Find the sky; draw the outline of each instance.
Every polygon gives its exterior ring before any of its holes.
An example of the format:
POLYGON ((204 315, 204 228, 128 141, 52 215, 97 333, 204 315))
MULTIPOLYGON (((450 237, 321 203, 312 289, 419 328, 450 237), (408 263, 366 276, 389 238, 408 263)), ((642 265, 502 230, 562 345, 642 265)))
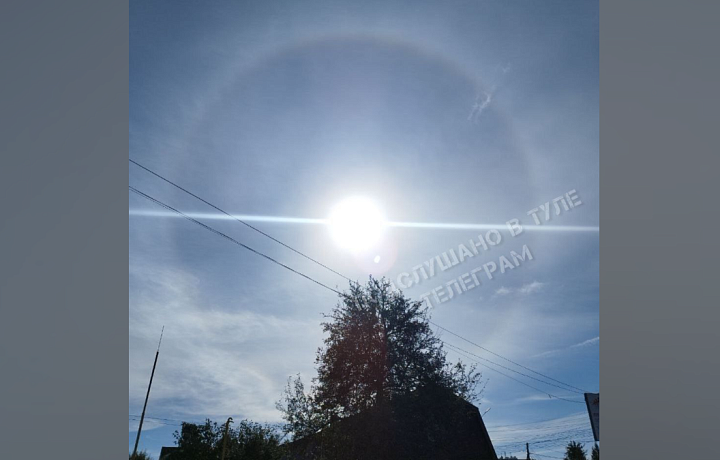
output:
MULTIPOLYGON (((431 308, 432 321, 492 353, 437 328, 440 338, 465 352, 447 348, 449 360, 480 361, 486 387, 479 405, 498 453, 523 453, 526 441, 534 452, 557 457, 568 437, 585 442, 593 438, 581 394, 558 388, 491 364, 480 357, 548 382, 515 363, 586 391, 599 393, 599 34, 597 2, 535 2, 506 1, 142 2, 130 2, 129 157, 230 213, 245 216, 252 225, 352 279, 365 282, 370 275, 389 278, 414 300, 444 285, 431 308), (353 195, 372 200, 389 223, 373 246, 360 253, 346 249, 333 240, 327 220, 334 205, 353 195), (502 240, 425 279, 422 274, 408 287, 415 267, 469 247, 496 226, 502 240), (452 282, 476 269, 480 285, 464 290, 452 282), (501 261, 526 247, 533 256, 509 268, 501 261), (505 222, 517 218, 525 231, 513 237, 505 222), (537 211, 540 226, 528 212, 549 202, 549 223, 543 210, 537 211), (498 267, 490 279, 482 267, 491 261, 498 267)), ((172 446, 180 421, 243 419, 273 423, 282 421, 275 405, 290 375, 300 374, 307 383, 315 374, 315 353, 323 338, 320 321, 337 302, 337 294, 163 209, 129 191, 129 450, 133 445, 161 328, 164 334, 140 446, 157 458, 161 446, 172 446)), ((131 163, 128 184, 332 288, 345 290, 346 280, 187 195, 131 163)))

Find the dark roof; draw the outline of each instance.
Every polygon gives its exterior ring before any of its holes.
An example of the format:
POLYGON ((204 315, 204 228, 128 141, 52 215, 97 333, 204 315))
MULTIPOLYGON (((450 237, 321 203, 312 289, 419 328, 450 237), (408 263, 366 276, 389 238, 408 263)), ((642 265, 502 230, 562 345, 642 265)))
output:
POLYGON ((177 451, 178 447, 167 447, 163 446, 161 449, 160 453, 159 460, 170 460, 170 454, 176 451, 177 451))
POLYGON ((346 458, 379 460, 405 458, 443 460, 497 460, 497 456, 478 408, 467 401, 443 389, 435 387, 427 387, 410 394, 376 406, 359 414, 342 419, 318 433, 288 443, 290 459, 303 460, 314 458, 346 458))

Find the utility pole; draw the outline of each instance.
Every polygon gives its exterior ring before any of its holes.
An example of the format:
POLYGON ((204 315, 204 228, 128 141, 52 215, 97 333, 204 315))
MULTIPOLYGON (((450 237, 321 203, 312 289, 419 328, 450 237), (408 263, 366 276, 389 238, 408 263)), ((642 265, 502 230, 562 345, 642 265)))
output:
POLYGON ((526 443, 526 450, 527 454, 526 458, 527 460, 531 460, 530 457, 529 447, 529 443, 526 443))
POLYGON ((222 453, 221 460, 224 460, 225 458, 227 443, 228 434, 229 428, 229 424, 233 421, 232 417, 229 417, 226 422, 225 427, 223 443, 223 448, 222 453))
POLYGON ((161 332, 160 340, 157 348, 153 366, 149 383, 139 425, 136 439, 134 447, 132 457, 130 458, 135 459, 139 442, 140 437, 149 396, 152 383, 157 362, 159 353, 160 346, 164 330, 164 326, 163 325, 161 332))

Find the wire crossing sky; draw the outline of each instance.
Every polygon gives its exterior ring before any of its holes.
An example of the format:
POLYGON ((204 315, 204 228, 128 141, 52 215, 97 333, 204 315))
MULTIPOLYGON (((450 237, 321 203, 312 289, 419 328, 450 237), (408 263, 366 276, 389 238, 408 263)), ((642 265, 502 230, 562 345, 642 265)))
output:
MULTIPOLYGON (((257 251, 201 222, 194 218, 130 186, 131 191, 166 209, 174 216, 182 217, 210 231, 295 273, 333 292, 341 293, 300 272, 257 251)), ((431 321, 431 323, 440 329, 451 334, 480 349, 488 352, 526 370, 563 385, 563 387, 557 385, 520 372, 446 343, 454 349, 482 360, 529 378, 564 390, 569 387, 572 392, 583 394, 584 390, 554 379, 489 350, 431 321)), ((275 242, 339 276, 352 282, 352 280, 329 267, 262 231, 238 218, 234 219, 275 242)), ((219 211, 224 215, 233 218, 233 216, 212 203, 193 193, 172 181, 131 159, 129 161, 160 179, 213 208, 219 211)), ((557 399, 568 400, 552 395, 548 395, 557 399)), ((504 376, 512 378, 500 372, 504 376)))
MULTIPOLYGON (((484 398, 477 402, 489 427, 577 417, 580 406, 550 396, 581 402, 580 390, 598 391, 599 285, 598 7, 596 3, 370 1, 366 2, 130 2, 129 185, 144 194, 129 193, 129 355, 129 414, 140 414, 158 331, 164 323, 163 358, 158 364, 140 446, 157 458, 161 445, 173 445, 172 432, 180 421, 243 419, 280 423, 275 404, 289 375, 315 376, 314 357, 323 337, 319 323, 351 279, 363 282, 370 276, 388 278, 414 300, 431 291, 448 300, 433 303, 431 313, 452 358, 487 365, 484 398), (502 262, 525 247, 534 257, 511 269, 502 262), (518 218, 525 231, 513 237, 507 222, 518 218), (575 190, 582 206, 561 198, 575 190), (229 249, 233 240, 255 251, 229 249), (497 265, 489 279, 483 267, 497 265), (465 284, 474 275, 481 283, 465 284)), ((531 451, 551 456, 565 438, 590 439, 580 421, 549 422, 548 433, 509 432, 497 438, 511 453, 524 454, 524 442, 531 442, 531 451)), ((132 448, 137 421, 129 417, 129 444, 132 448)))
MULTIPOLYGON (((537 378, 507 367, 443 341, 451 349, 466 357, 473 356, 470 360, 531 388, 541 392, 544 391, 526 384, 494 368, 472 360, 476 358, 536 381, 565 390, 569 387, 577 389, 569 391, 582 394, 582 389, 561 382, 513 361, 472 342, 435 323, 431 322, 435 326, 479 348, 536 374, 565 385, 561 386, 537 378)), ((340 292, 264 254, 259 252, 219 231, 144 193, 130 186, 131 191, 137 194, 187 220, 200 226, 205 229, 265 258, 270 261, 319 285, 324 288, 341 295, 340 292)), ((347 278, 328 267, 297 251, 263 232, 259 232, 263 235, 305 257, 326 269, 343 277, 347 278)), ((548 393, 549 397, 565 401, 583 404, 581 401, 574 401, 548 393)), ((198 196, 193 196, 214 207, 216 207, 198 196)))

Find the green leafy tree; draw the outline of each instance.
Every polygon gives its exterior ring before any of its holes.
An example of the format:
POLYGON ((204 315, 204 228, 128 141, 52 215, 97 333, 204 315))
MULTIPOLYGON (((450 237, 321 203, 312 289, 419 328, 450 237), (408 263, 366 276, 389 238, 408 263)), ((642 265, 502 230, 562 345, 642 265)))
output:
POLYGON ((296 439, 318 432, 323 427, 364 412, 382 402, 389 402, 429 385, 444 389, 471 402, 479 396, 480 373, 460 363, 452 365, 447 361, 440 339, 435 336, 430 326, 428 310, 423 303, 405 298, 401 292, 393 291, 388 281, 371 278, 365 286, 352 282, 349 291, 341 295, 341 300, 326 318, 322 326, 327 336, 322 347, 317 352, 316 364, 318 375, 307 393, 300 379, 290 380, 284 396, 278 405, 286 420, 285 431, 292 433, 296 439))
POLYGON ((328 424, 328 419, 323 412, 319 410, 314 394, 310 394, 305 391, 305 387, 299 375, 294 379, 289 377, 283 398, 275 405, 284 415, 286 423, 283 429, 286 433, 292 433, 297 438, 301 438, 316 433, 328 424))
POLYGON ((228 453, 226 458, 240 460, 276 460, 282 457, 283 449, 280 443, 281 439, 274 428, 268 425, 263 425, 245 420, 243 420, 232 433, 233 436, 228 443, 228 453))
MULTIPOLYGON (((225 460, 280 460, 284 451, 280 443, 280 437, 274 428, 268 425, 263 425, 247 420, 243 420, 236 426, 228 430, 225 460)), ((209 420, 202 424, 183 423, 181 430, 174 433, 178 450, 172 453, 172 460, 220 460, 222 454, 225 432, 225 426, 209 420)))
POLYGON ((221 427, 216 423, 208 419, 202 424, 195 424, 183 422, 181 430, 174 433, 178 450, 173 453, 174 460, 188 460, 192 459, 203 460, 213 460, 220 457, 219 450, 220 441, 222 437, 221 427))
POLYGON ((135 456, 134 457, 131 452, 129 455, 129 459, 132 460, 152 460, 152 457, 145 451, 140 451, 135 454, 135 456))
POLYGON ((596 445, 594 445, 591 452, 591 460, 599 460, 599 447, 596 445))
POLYGON ((566 447, 565 460, 587 460, 586 453, 584 449, 582 444, 574 441, 571 441, 566 447))

